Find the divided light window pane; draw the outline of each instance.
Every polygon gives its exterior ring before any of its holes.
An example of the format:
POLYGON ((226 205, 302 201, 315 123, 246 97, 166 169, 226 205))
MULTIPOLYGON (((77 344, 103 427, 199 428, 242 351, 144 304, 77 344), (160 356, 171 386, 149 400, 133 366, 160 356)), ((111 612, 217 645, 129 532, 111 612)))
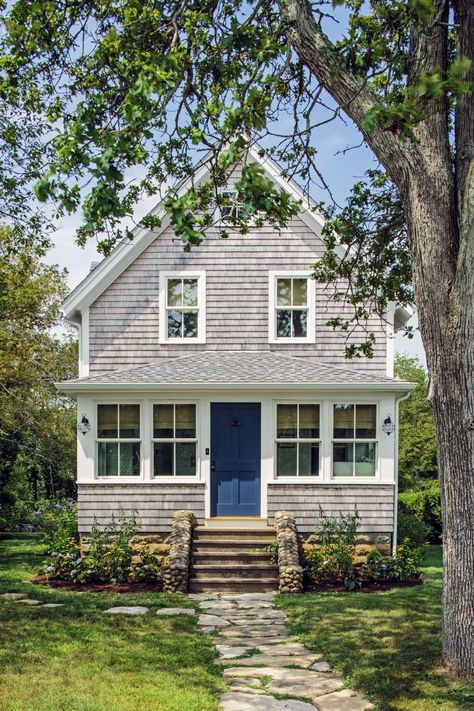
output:
POLYGON ((198 338, 198 278, 168 278, 166 291, 167 295, 167 310, 166 314, 167 326, 167 338, 198 338))
POLYGON ((301 404, 299 407, 299 438, 319 438, 320 418, 320 412, 319 405, 307 404, 301 404))
POLYGON ((176 438, 196 438, 196 409, 194 404, 176 404, 176 438))
POLYGON ((116 476, 119 474, 118 467, 118 443, 106 442, 98 442, 98 476, 116 476))
POLYGON ((196 442, 189 443, 185 442, 177 442, 175 446, 176 458, 176 476, 193 476, 196 472, 196 442))
POLYGON ((354 472, 355 476, 375 476, 376 470, 375 471, 376 459, 376 443, 355 443, 355 467, 354 472))
POLYGON ((376 439, 376 405, 367 405, 363 404, 361 405, 356 405, 356 438, 363 439, 376 439))
POLYGON ((167 302, 168 306, 182 306, 182 288, 183 284, 182 279, 177 279, 169 278, 167 281, 167 302))
POLYGON ((198 304, 197 279, 183 279, 183 306, 197 306, 198 304))
POLYGON ((153 437, 157 439, 164 438, 173 438, 174 434, 174 406, 171 404, 161 404, 153 406, 153 437))
POLYGON ((97 428, 97 436, 101 439, 115 439, 118 435, 118 406, 113 404, 114 405, 98 405, 97 410, 98 423, 97 428))
POLYGON ((154 463, 154 476, 172 476, 174 467, 173 464, 173 458, 174 444, 171 442, 154 442, 154 455, 153 459, 154 463))
POLYGON ((319 463, 320 459, 319 452, 319 443, 301 442, 299 444, 299 476, 319 476, 319 463))
POLYGON ((289 404, 277 405, 277 438, 297 438, 297 405, 289 404))
POLYGON ((354 439, 354 405, 340 404, 336 404, 334 407, 334 438, 354 439))
POLYGON ((293 288, 292 297, 292 306, 307 306, 307 278, 294 278, 292 281, 293 288))
POLYGON ((333 443, 333 477, 342 476, 353 476, 353 443, 333 443))
POLYGON ((120 476, 138 476, 140 473, 140 442, 131 442, 129 443, 121 442, 119 446, 120 458, 120 465, 119 472, 120 476))
POLYGON ((120 427, 119 434, 119 438, 130 439, 138 439, 140 436, 140 409, 139 405, 129 404, 121 404, 119 407, 119 421, 120 427))
POLYGON ((277 442, 277 476, 296 476, 297 472, 297 443, 277 442))

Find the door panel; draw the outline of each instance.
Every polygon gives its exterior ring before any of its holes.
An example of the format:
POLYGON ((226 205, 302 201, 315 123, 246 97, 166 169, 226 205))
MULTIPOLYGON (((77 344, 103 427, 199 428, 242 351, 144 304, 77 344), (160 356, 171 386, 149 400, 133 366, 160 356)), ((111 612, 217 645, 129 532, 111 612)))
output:
POLYGON ((260 403, 211 403, 211 516, 260 516, 260 403))

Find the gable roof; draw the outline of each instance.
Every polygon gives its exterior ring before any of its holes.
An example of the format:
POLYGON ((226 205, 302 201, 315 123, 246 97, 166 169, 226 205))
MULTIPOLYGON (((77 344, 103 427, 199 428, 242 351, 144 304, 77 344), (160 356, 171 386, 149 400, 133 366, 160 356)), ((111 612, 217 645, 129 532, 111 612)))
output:
MULTIPOLYGON (((171 223, 164 208, 164 199, 150 211, 149 215, 158 216, 161 220, 161 227, 154 231, 138 226, 132 231, 133 240, 125 238, 73 289, 63 302, 63 310, 66 320, 76 323, 80 321, 81 312, 96 300, 171 223)), ((318 211, 316 205, 293 180, 288 180, 282 176, 280 167, 270 157, 260 155, 258 148, 253 146, 248 149, 248 156, 251 160, 260 164, 270 179, 279 187, 287 191, 296 200, 303 202, 299 217, 317 236, 321 236, 321 229, 324 224, 324 218, 318 211)), ((202 184, 209 176, 208 164, 210 155, 209 152, 196 167, 194 178, 194 185, 202 184)), ((187 178, 177 188, 178 195, 183 195, 191 188, 191 179, 187 178)), ((345 249, 341 248, 341 259, 345 249)))
POLYGON ((380 389, 409 391, 416 384, 346 368, 323 364, 315 357, 288 356, 268 351, 205 351, 178 357, 163 357, 144 366, 104 373, 59 383, 58 387, 66 392, 77 392, 85 390, 122 389, 144 390, 182 387, 191 388, 255 387, 311 387, 373 390, 380 389))

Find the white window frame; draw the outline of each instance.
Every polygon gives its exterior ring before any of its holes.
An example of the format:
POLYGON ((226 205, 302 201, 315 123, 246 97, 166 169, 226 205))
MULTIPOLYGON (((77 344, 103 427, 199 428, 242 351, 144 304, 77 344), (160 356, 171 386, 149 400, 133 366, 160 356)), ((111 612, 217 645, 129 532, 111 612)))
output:
MULTIPOLYGON (((229 206, 230 211, 235 211, 235 219, 237 220, 239 217, 239 210, 243 203, 239 203, 237 199, 238 193, 237 189, 233 185, 228 187, 223 187, 218 190, 219 196, 227 193, 235 196, 230 199, 234 200, 235 197, 235 201, 233 206, 229 206)), ((228 217, 224 215, 221 208, 219 208, 218 215, 218 219, 220 224, 229 226, 234 227, 232 221, 228 219, 228 217)))
MULTIPOLYGON (((144 443, 143 439, 144 423, 144 408, 142 400, 134 399, 127 400, 107 399, 94 400, 95 433, 94 458, 95 459, 94 472, 94 479, 101 482, 135 482, 143 480, 144 464, 144 443), (139 415, 140 437, 136 438, 98 438, 98 432, 99 426, 98 405, 115 405, 118 409, 120 405, 139 405, 139 415), (121 476, 120 474, 112 475, 99 475, 99 443, 104 442, 118 443, 120 448, 120 443, 140 443, 140 466, 138 475, 131 475, 121 476)), ((118 416, 118 434, 119 436, 120 424, 118 416)))
POLYGON ((298 400, 282 400, 274 401, 273 424, 273 449, 274 453, 273 480, 280 483, 312 483, 321 482, 323 478, 322 465, 323 467, 323 441, 322 430, 323 406, 321 401, 307 400, 296 399, 298 400), (277 472, 277 445, 279 442, 288 443, 319 443, 319 458, 318 475, 301 475, 298 473, 299 463, 299 447, 297 447, 297 471, 295 475, 291 476, 279 476, 277 472), (319 405, 319 438, 303 438, 299 437, 299 405, 319 405), (297 405, 297 436, 294 438, 277 438, 278 409, 278 405, 297 405))
POLYGON ((311 277, 311 272, 305 271, 269 271, 269 343, 290 343, 294 345, 301 343, 315 343, 316 339, 315 328, 315 301, 316 297, 315 286, 315 281, 311 277), (307 278, 307 308, 308 312, 307 325, 307 335, 304 337, 277 337, 276 330, 277 321, 276 314, 277 307, 276 300, 277 288, 276 286, 278 278, 307 278))
MULTIPOLYGON (((197 482, 200 478, 200 452, 199 448, 200 436, 200 428, 199 405, 198 401, 191 399, 185 399, 181 400, 175 399, 154 399, 150 404, 150 438, 151 442, 150 457, 150 480, 156 483, 174 483, 176 484, 197 482), (194 405, 196 416, 196 429, 195 438, 155 438, 153 435, 153 410, 155 405, 194 405), (191 443, 195 443, 196 447, 196 467, 195 474, 190 476, 177 476, 176 474, 163 476, 156 476, 154 473, 154 442, 170 442, 174 443, 178 442, 191 443)), ((174 410, 174 424, 173 428, 175 431, 175 407, 174 410)), ((174 456, 174 469, 176 469, 176 459, 174 456)))
POLYGON ((172 344, 186 344, 195 343, 204 344, 206 341, 206 271, 179 271, 177 272, 160 272, 159 307, 159 339, 161 343, 172 344), (176 338, 168 337, 167 320, 167 283, 168 279, 197 279, 198 283, 197 294, 198 292, 198 302, 197 307, 190 307, 190 310, 198 310, 198 335, 195 337, 182 337, 176 338))
MULTIPOLYGON (((335 483, 339 482, 343 483, 372 482, 380 480, 380 438, 379 419, 380 403, 373 400, 368 400, 364 401, 358 400, 340 399, 330 402, 330 408, 331 412, 330 417, 330 479, 335 483), (373 405, 376 409, 376 438, 371 438, 338 438, 334 437, 334 406, 339 404, 346 405, 373 405), (374 443, 376 448, 375 463, 375 471, 374 475, 368 476, 355 476, 355 445, 358 443, 374 443), (345 444, 353 444, 354 449, 353 470, 352 476, 334 476, 333 470, 334 462, 334 444, 345 444)), ((354 419, 356 416, 356 411, 354 408, 354 419)), ((354 420, 354 436, 355 434, 355 418, 354 420)))

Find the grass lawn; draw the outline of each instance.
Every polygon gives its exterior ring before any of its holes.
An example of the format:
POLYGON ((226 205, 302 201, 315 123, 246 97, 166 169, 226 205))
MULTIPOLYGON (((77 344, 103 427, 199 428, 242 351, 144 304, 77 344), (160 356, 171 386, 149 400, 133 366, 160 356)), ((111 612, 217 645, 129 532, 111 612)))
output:
POLYGON ((331 593, 280 597, 279 604, 286 608, 292 622, 292 630, 307 647, 323 654, 325 659, 344 675, 346 685, 366 692, 378 711, 468 711, 474 708, 474 684, 455 678, 442 669, 440 661, 441 642, 442 552, 439 546, 431 546, 423 572, 425 584, 412 588, 401 588, 378 594, 356 593, 331 593))
POLYGON ((31 607, 0 599, 0 711, 217 711, 218 696, 224 685, 210 637, 197 631, 195 620, 183 617, 159 618, 154 614, 159 607, 190 605, 183 597, 157 593, 137 594, 122 594, 75 592, 49 589, 27 582, 39 568, 41 545, 33 534, 0 535, 0 592, 21 592, 41 601, 64 603, 64 607, 54 609, 31 607), (104 615, 102 611, 111 605, 143 604, 151 609, 146 616, 138 617, 104 615))

